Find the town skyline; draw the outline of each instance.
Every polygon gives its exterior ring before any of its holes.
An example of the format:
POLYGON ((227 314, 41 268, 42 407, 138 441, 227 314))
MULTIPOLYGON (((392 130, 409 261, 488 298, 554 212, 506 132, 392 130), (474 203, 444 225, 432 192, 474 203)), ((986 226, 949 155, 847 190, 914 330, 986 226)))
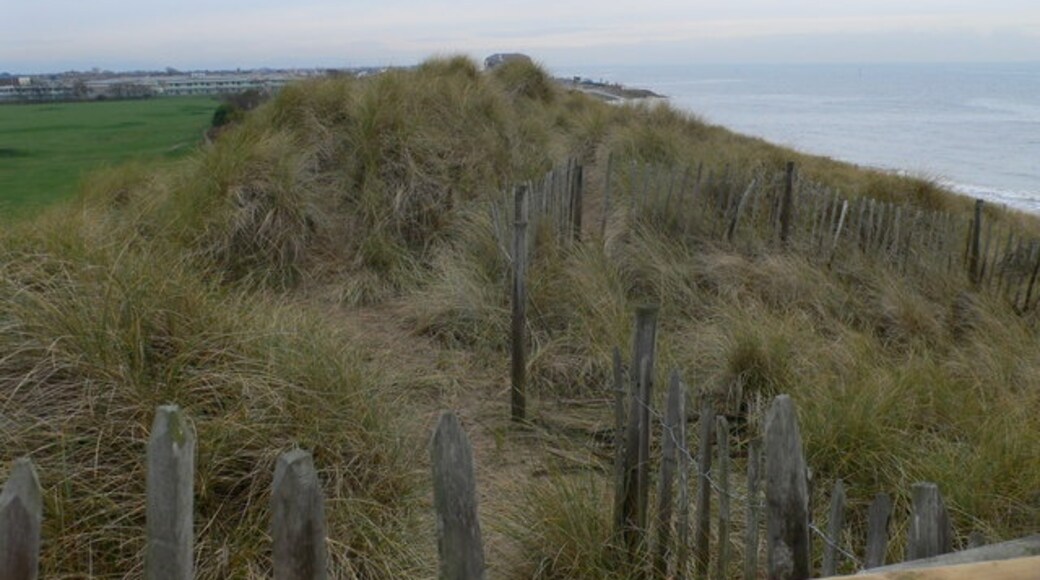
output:
POLYGON ((723 2, 712 0, 601 0, 594 9, 574 4, 507 0, 493 5, 467 0, 450 3, 401 0, 347 5, 327 0, 302 0, 291 5, 265 0, 229 0, 216 5, 198 0, 144 3, 106 0, 86 4, 69 0, 44 0, 5 7, 12 25, 0 39, 0 72, 41 74, 97 68, 117 71, 177 69, 192 70, 251 68, 332 68, 366 66, 408 66, 431 56, 463 54, 478 60, 495 52, 523 52, 551 66, 706 63, 911 62, 1040 61, 1040 6, 1026 0, 922 0, 899 2, 892 0, 851 0, 847 2, 742 0, 723 2))

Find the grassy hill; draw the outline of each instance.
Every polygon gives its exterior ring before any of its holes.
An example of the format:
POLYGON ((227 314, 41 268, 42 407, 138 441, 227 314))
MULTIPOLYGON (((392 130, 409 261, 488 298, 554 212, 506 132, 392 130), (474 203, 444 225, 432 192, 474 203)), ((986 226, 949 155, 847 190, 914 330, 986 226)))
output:
MULTIPOLYGON (((661 304, 659 385, 674 366, 695 393, 706 392, 748 427, 736 443, 734 472, 742 472, 742 446, 760 419, 758 403, 774 393, 789 392, 797 403, 818 490, 840 476, 849 487, 851 530, 862 530, 868 500, 879 490, 896 494, 897 509, 905 510, 910 482, 925 479, 939 483, 961 534, 976 528, 997 539, 1024 535, 1040 521, 1040 368, 1035 313, 1017 313, 1000 295, 973 292, 963 273, 944 269, 903 271, 864 254, 828 266, 809 254, 768 245, 731 244, 706 232, 650 227, 618 200, 608 208, 601 201, 607 166, 702 167, 716 175, 768 174, 795 160, 802 184, 968 217, 972 204, 927 181, 878 173, 793 152, 710 125, 665 106, 614 106, 558 88, 539 68, 518 62, 484 73, 466 59, 446 59, 361 80, 326 79, 293 85, 174 167, 112 167, 86 178, 76 198, 0 233, 0 458, 31 454, 40 467, 46 499, 44 576, 121 576, 139 568, 144 514, 144 442, 154 405, 173 401, 188 409, 199 433, 197 557, 199 578, 262 577, 269 572, 266 498, 275 457, 295 445, 313 450, 327 496, 335 577, 433 577, 435 551, 425 447, 439 410, 456 409, 474 442, 490 562, 495 576, 571 578, 621 575, 609 558, 609 462, 590 441, 613 421, 607 390, 613 346, 628 350, 634 309, 647 301, 661 304), (517 182, 537 179, 569 157, 584 165, 588 193, 582 243, 564 246, 540 237, 529 274, 532 398, 532 425, 517 428, 508 420, 508 269, 488 206, 517 182)), ((1025 236, 1037 230, 1033 218, 991 209, 988 218, 1025 236)), ((612 192, 622 201, 639 189, 630 185, 612 192)))

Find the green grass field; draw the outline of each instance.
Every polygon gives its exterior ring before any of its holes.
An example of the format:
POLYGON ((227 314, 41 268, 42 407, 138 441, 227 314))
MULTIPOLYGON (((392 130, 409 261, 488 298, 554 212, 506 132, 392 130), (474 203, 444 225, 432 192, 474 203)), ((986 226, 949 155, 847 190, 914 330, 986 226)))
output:
POLYGON ((5 212, 31 210, 70 195, 85 172, 98 167, 133 160, 150 160, 177 157, 189 151, 199 142, 217 104, 211 96, 143 100, 0 106, 0 210, 5 212))

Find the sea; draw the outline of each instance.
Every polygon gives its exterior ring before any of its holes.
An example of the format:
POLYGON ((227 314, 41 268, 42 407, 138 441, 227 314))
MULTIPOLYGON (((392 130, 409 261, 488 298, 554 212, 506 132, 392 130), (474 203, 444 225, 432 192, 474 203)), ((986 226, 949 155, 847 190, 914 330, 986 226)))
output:
POLYGON ((555 75, 618 83, 637 88, 647 88, 667 97, 674 106, 699 116, 704 121, 800 150, 861 165, 933 179, 963 194, 1040 214, 1040 62, 1026 63, 707 65, 585 66, 552 71, 555 75))

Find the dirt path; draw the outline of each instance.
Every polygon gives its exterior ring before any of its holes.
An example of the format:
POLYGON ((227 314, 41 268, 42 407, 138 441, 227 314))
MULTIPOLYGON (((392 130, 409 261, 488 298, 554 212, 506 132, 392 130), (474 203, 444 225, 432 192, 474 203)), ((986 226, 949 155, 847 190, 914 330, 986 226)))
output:
MULTIPOLYGON (((343 327, 376 367, 389 370, 400 415, 417 417, 414 432, 406 434, 418 445, 425 446, 441 413, 448 410, 456 412, 470 439, 475 459, 480 515, 490 578, 521 578, 520 550, 515 539, 506 533, 510 520, 514 521, 530 483, 565 468, 581 470, 601 463, 590 448, 590 432, 606 427, 600 420, 609 420, 606 404, 563 404, 557 401, 531 401, 532 425, 518 426, 509 420, 509 363, 507 352, 479 356, 469 351, 449 348, 434 338, 417 335, 408 320, 406 308, 398 303, 338 313, 343 327)), ((426 453, 421 453, 423 473, 429 474, 426 453)), ((429 513, 431 534, 433 529, 431 494, 429 513)))

